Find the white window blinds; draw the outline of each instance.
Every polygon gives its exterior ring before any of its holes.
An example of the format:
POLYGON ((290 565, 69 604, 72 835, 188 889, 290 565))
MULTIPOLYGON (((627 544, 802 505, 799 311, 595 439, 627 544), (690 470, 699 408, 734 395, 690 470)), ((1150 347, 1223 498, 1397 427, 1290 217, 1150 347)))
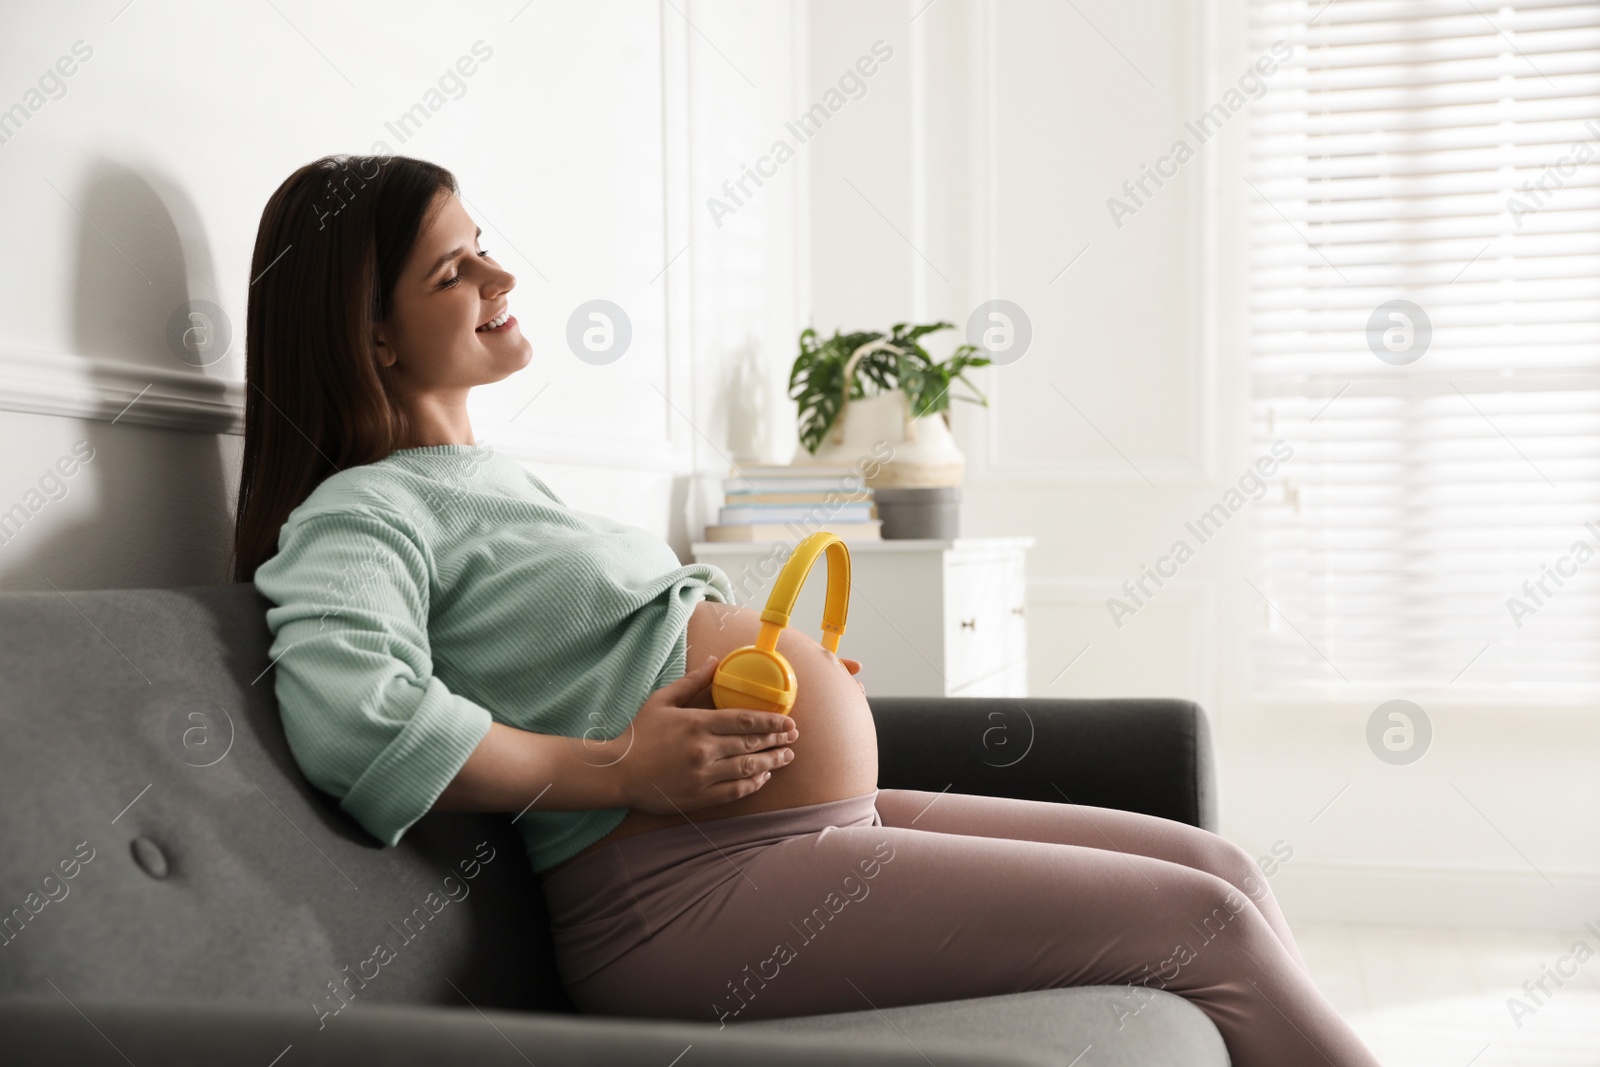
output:
POLYGON ((1473 701, 1592 701, 1600 690, 1600 1, 1336 0, 1333 4, 1252 0, 1251 55, 1285 40, 1294 52, 1252 107, 1248 166, 1251 366, 1255 436, 1262 451, 1279 438, 1295 450, 1283 469, 1285 492, 1255 504, 1258 632, 1254 660, 1258 697, 1321 701, 1430 693, 1473 701))

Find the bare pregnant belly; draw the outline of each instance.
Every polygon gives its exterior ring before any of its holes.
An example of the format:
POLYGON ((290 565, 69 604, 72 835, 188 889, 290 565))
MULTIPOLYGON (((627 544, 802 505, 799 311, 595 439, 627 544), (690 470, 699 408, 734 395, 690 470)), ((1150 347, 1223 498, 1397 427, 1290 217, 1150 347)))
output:
MULTIPOLYGON (((812 636, 792 624, 779 635, 778 649, 792 665, 800 688, 791 715, 799 730, 791 763, 775 769, 765 785, 744 798, 679 814, 661 815, 632 810, 614 830, 554 869, 622 837, 658 828, 758 812, 817 804, 862 795, 876 788, 878 767, 875 729, 865 695, 847 668, 812 636)), ((754 643, 760 627, 759 610, 704 600, 695 606, 689 622, 687 664, 691 668, 713 654, 720 660, 735 648, 754 643)), ((848 633, 841 644, 841 653, 848 655, 848 633)))

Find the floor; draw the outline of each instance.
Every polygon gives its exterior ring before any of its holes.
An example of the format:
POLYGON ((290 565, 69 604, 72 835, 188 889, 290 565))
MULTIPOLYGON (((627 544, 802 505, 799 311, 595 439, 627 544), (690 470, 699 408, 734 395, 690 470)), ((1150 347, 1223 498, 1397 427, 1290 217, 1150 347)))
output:
POLYGON ((1387 1067, 1600 1067, 1600 939, 1584 929, 1541 931, 1295 923, 1294 934, 1320 988, 1387 1067), (1570 954, 1560 967, 1574 976, 1546 981, 1547 996, 1532 986, 1542 1004, 1523 991, 1523 982, 1535 982, 1570 954), (1534 1010, 1514 1018, 1507 1001, 1515 996, 1534 1010), (1582 939, 1591 953, 1581 964, 1572 949, 1582 939))

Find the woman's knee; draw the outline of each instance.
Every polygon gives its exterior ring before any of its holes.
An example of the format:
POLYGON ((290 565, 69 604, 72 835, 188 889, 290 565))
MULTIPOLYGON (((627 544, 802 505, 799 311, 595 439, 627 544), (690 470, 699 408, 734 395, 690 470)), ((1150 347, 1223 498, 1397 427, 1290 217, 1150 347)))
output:
POLYGON ((1239 958, 1260 960, 1261 955, 1281 947, 1264 916, 1240 888, 1218 875, 1191 869, 1177 876, 1166 898, 1163 927, 1171 934, 1172 947, 1162 967, 1151 967, 1158 974, 1169 968, 1174 978, 1180 969, 1191 975, 1209 973, 1236 973, 1239 958))
POLYGON ((1183 861, 1189 866, 1219 877, 1242 892, 1253 902, 1261 899, 1267 892, 1265 880, 1255 859, 1241 846, 1222 836, 1202 828, 1186 827, 1185 842, 1186 854, 1183 861))
POLYGON ((1241 846, 1219 835, 1211 834, 1216 866, 1213 871, 1240 889, 1252 900, 1258 900, 1265 892, 1265 882, 1255 858, 1241 846))

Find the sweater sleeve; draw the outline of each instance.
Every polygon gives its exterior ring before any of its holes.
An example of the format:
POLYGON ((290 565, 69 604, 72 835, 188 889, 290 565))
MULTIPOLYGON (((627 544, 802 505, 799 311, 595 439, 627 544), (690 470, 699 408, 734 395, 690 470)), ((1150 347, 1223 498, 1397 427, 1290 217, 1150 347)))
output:
POLYGON ((317 788, 339 799, 341 807, 386 845, 396 845, 404 832, 428 811, 490 729, 493 717, 485 707, 450 691, 433 673, 428 633, 429 571, 426 557, 399 521, 363 510, 292 517, 280 533, 278 554, 259 566, 253 579, 258 590, 276 605, 267 611, 277 697, 288 743, 301 770, 317 788))

